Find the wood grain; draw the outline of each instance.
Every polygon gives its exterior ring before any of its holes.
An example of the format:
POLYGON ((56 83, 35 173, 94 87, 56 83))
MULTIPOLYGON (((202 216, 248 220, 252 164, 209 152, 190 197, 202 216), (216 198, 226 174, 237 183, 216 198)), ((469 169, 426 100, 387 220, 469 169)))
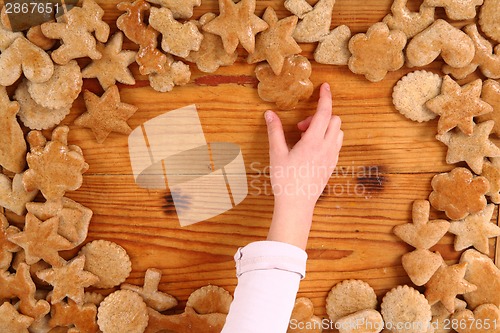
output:
MULTIPOLYGON (((131 68, 138 82, 133 86, 120 86, 123 101, 137 106, 140 110, 128 121, 132 129, 167 111, 196 103, 207 142, 232 142, 240 146, 244 157, 250 193, 243 203, 226 213, 192 226, 181 228, 168 191, 143 190, 135 184, 130 163, 126 136, 111 134, 104 144, 97 144, 91 132, 73 125, 73 120, 85 110, 82 96, 76 101, 71 113, 63 122, 71 127, 69 142, 81 146, 91 169, 85 174, 83 187, 67 196, 94 210, 88 240, 105 239, 117 242, 127 250, 133 262, 133 271, 127 283, 142 284, 145 270, 153 266, 163 271, 160 289, 180 299, 180 309, 192 291, 207 284, 219 285, 233 292, 237 282, 232 257, 237 248, 250 242, 265 239, 272 215, 273 201, 266 167, 269 163, 267 137, 263 113, 274 105, 259 100, 253 66, 246 64, 244 51, 239 49, 240 58, 234 66, 222 68, 214 74, 204 74, 191 65, 193 76, 190 83, 164 94, 153 91, 134 64, 131 68)), ((317 316, 325 316, 325 298, 331 287, 343 279, 363 279, 373 286, 379 297, 396 285, 411 283, 401 266, 400 257, 411 249, 392 234, 394 225, 411 222, 411 203, 417 199, 426 199, 431 191, 430 181, 436 173, 450 171, 453 167, 445 163, 446 147, 435 139, 437 121, 420 124, 407 120, 394 109, 391 103, 392 86, 410 70, 404 69, 390 74, 380 83, 370 83, 360 76, 352 74, 346 67, 321 65, 313 62, 312 80, 316 88, 325 81, 331 83, 334 100, 333 112, 342 118, 345 139, 338 166, 316 208, 308 249, 308 273, 300 288, 299 295, 312 298, 317 316)), ((345 23, 354 32, 362 32, 389 12, 392 0, 337 0, 334 9, 332 27, 345 23)), ((316 89, 314 95, 294 110, 279 112, 291 145, 300 138, 295 123, 314 113, 318 93, 316 89)), ((432 249, 440 252, 449 263, 456 262, 461 254, 453 250, 451 235, 447 235, 432 249)), ((116 31, 116 19, 121 14, 116 8, 117 0, 99 0, 112 31, 116 31)), ((281 18, 289 15, 280 0, 258 0, 256 12, 261 15, 267 6, 274 7, 281 18)), ((208 11, 218 12, 217 0, 203 0, 203 5, 195 10, 195 18, 208 11)), ((86 80, 85 88, 101 95, 102 91, 96 80, 86 80)), ((303 45, 304 55, 311 59, 314 45, 303 45)), ((442 64, 437 61, 426 69, 439 73, 442 64)), ((491 240, 491 252, 499 256, 498 244, 491 240)), ((125 48, 138 49, 131 42, 125 42, 125 48)), ((410 0, 409 5, 414 7, 422 1, 410 0)), ((433 218, 442 217, 441 213, 432 211, 433 218)), ((498 221, 497 209, 493 218, 498 221)))

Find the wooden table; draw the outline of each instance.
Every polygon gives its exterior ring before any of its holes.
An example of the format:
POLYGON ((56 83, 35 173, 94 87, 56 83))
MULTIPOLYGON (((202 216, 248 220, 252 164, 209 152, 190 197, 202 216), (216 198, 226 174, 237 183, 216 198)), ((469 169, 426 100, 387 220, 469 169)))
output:
MULTIPOLYGON (((240 205, 226 213, 201 223, 181 228, 167 192, 141 189, 135 184, 130 163, 126 136, 113 134, 102 144, 97 144, 91 132, 71 124, 84 110, 83 98, 79 98, 64 123, 71 125, 70 142, 81 147, 90 166, 81 189, 67 195, 95 211, 87 240, 106 239, 122 245, 129 253, 133 263, 133 271, 128 282, 142 285, 145 269, 153 267, 163 270, 161 289, 180 299, 180 310, 189 294, 199 287, 210 284, 219 285, 233 292, 236 284, 233 256, 237 248, 252 242, 265 239, 272 215, 273 198, 270 192, 270 180, 265 168, 268 164, 268 144, 263 112, 274 105, 259 100, 253 66, 245 64, 245 51, 239 49, 240 57, 235 65, 210 74, 201 73, 192 65, 193 76, 189 84, 164 94, 153 91, 148 85, 147 78, 139 75, 136 64, 131 67, 137 80, 136 86, 120 86, 123 101, 137 106, 139 110, 129 121, 132 129, 167 111, 191 104, 197 105, 203 129, 208 142, 232 142, 241 146, 249 183, 249 195, 240 205)), ((320 83, 326 81, 331 84, 334 98, 333 112, 342 118, 345 138, 338 166, 328 185, 330 190, 318 201, 307 251, 309 256, 306 279, 302 283, 298 296, 311 297, 317 315, 325 316, 325 299, 331 287, 343 279, 361 279, 369 283, 380 297, 395 285, 411 283, 400 263, 401 255, 412 250, 390 232, 395 225, 410 222, 412 202, 417 199, 426 199, 431 191, 430 180, 436 173, 450 171, 453 167, 444 162, 446 147, 435 139, 437 121, 420 124, 406 119, 393 108, 391 101, 392 87, 409 69, 390 73, 381 83, 370 83, 361 76, 352 74, 346 66, 331 66, 313 63, 314 95, 294 110, 279 112, 290 144, 300 139, 294 124, 314 113, 320 83)), ((379 21, 389 12, 392 0, 337 0, 334 9, 332 27, 346 23, 354 33, 366 31, 370 25, 379 21)), ((448 234, 432 249, 440 252, 447 261, 456 262, 460 255, 452 247, 453 238, 448 234)), ((106 12, 105 19, 116 32, 115 22, 120 13, 116 8, 117 0, 99 0, 106 12)), ((267 6, 272 6, 281 18, 290 15, 279 0, 258 0, 256 13, 261 16, 267 6)), ((218 12, 217 0, 203 0, 203 5, 195 10, 195 18, 208 11, 218 12)), ((96 80, 86 80, 85 88, 101 95, 102 91, 96 80)), ((303 44, 303 54, 313 61, 314 44, 303 44)), ((439 72, 441 63, 434 63, 427 68, 439 72)), ((124 48, 137 49, 135 45, 127 41, 124 48)), ((414 7, 419 1, 409 1, 414 7)), ((433 212, 432 217, 443 216, 433 212)))

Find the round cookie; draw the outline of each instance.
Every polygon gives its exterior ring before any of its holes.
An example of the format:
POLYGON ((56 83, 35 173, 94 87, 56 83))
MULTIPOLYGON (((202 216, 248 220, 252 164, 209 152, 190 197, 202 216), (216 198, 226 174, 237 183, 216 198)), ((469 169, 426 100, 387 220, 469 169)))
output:
POLYGON ((432 317, 431 307, 424 295, 420 293, 417 290, 405 285, 394 288, 385 295, 382 301, 381 308, 381 313, 385 322, 386 328, 390 329, 392 333, 419 333, 426 332, 430 326, 430 322, 432 317))
POLYGON ((344 280, 333 287, 329 293, 326 300, 326 311, 330 319, 334 322, 343 317, 354 313, 361 310, 370 309, 375 309, 377 305, 377 299, 374 289, 367 283, 360 280, 344 280))
POLYGON ((123 248, 117 244, 106 240, 96 240, 87 244, 80 250, 80 254, 86 255, 85 270, 91 272, 99 277, 100 281, 92 286, 103 289, 115 287, 124 282, 131 272, 131 262, 129 256, 123 248))
POLYGON ((140 296, 136 292, 125 290, 120 290, 111 294, 102 301, 98 309, 97 322, 100 330, 104 333, 121 333, 125 332, 130 333, 143 333, 147 326, 149 318, 147 310, 147 306, 140 296))
POLYGON ((399 80, 395 87, 394 87, 392 96, 394 105, 397 110, 408 119, 419 122, 430 121, 438 116, 434 113, 425 106, 426 102, 440 94, 442 79, 439 75, 424 70, 420 70, 408 74, 399 80))

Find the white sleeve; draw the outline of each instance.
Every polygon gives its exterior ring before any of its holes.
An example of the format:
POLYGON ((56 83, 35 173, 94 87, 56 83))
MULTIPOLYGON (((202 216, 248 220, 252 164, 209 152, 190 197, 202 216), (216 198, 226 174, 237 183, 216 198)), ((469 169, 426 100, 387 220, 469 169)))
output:
POLYGON ((234 295, 234 300, 232 304, 222 333, 285 333, 288 327, 300 281, 305 275, 307 256, 306 252, 299 248, 289 244, 271 241, 263 241, 250 244, 238 250, 235 256, 236 267, 238 282, 234 295))

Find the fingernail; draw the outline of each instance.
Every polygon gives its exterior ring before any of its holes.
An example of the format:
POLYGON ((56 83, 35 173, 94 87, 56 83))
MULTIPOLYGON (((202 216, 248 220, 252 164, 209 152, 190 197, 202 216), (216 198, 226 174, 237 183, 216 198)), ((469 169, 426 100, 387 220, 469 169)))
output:
POLYGON ((273 119, 273 115, 271 110, 270 112, 269 110, 265 112, 264 116, 267 123, 271 123, 273 119))
POLYGON ((331 91, 330 85, 328 83, 324 83, 324 85, 327 91, 331 91))

